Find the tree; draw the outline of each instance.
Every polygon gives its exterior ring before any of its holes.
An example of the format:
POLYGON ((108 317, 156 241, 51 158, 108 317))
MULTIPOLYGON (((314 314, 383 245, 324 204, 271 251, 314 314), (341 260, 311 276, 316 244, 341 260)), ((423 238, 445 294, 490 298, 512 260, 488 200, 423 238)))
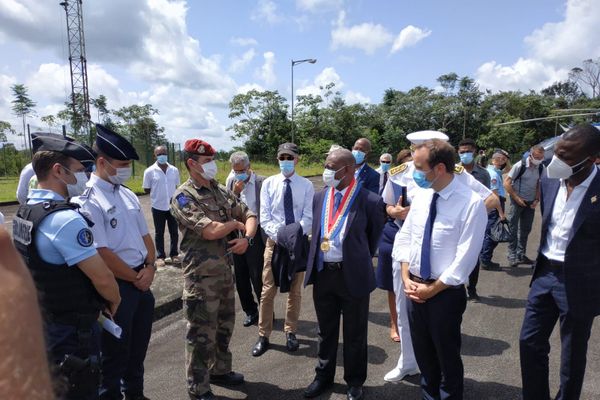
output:
POLYGON ((31 100, 28 94, 28 90, 25 85, 21 84, 14 84, 11 88, 13 93, 14 99, 11 103, 13 104, 12 108, 13 114, 22 118, 23 128, 23 132, 25 147, 28 148, 27 134, 25 134, 26 118, 34 114, 35 113, 34 109, 37 104, 32 100, 31 100))
POLYGON ((600 95, 600 58, 595 59, 597 60, 589 59, 583 61, 583 67, 573 67, 569 73, 569 78, 578 83, 581 90, 585 92, 588 86, 591 91, 591 97, 595 98, 600 95))
POLYGON ((40 120, 44 123, 48 125, 48 129, 52 132, 52 128, 57 125, 56 117, 52 115, 47 115, 40 118, 40 120))
POLYGON ((107 107, 107 97, 101 94, 95 99, 92 98, 91 101, 92 106, 97 109, 97 122, 101 124, 109 113, 109 111, 107 107), (102 120, 100 119, 101 115, 103 116, 102 120))
POLYGON ((574 81, 566 80, 568 81, 558 81, 547 87, 541 90, 541 94, 554 99, 555 101, 555 107, 562 108, 566 108, 570 107, 578 100, 585 96, 585 95, 574 81))
POLYGON ((0 121, 0 142, 4 143, 7 142, 7 134, 13 134, 15 133, 10 123, 6 121, 0 121))

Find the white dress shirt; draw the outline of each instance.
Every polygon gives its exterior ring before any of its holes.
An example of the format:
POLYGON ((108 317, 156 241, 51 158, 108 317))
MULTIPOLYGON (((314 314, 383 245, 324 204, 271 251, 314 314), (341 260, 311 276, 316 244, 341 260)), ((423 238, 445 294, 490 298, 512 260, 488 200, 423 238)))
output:
POLYGON ((115 185, 100 178, 96 174, 92 174, 87 184, 88 189, 81 195, 71 200, 76 203, 81 205, 81 212, 95 223, 91 228, 94 238, 94 244, 96 248, 108 248, 133 269, 144 262, 147 255, 147 250, 142 237, 148 234, 148 228, 137 196, 130 190, 123 186, 115 185))
POLYGON ((567 190, 565 180, 561 179, 559 189, 556 196, 547 233, 546 240, 541 252, 547 259, 563 262, 570 233, 577 212, 592 181, 597 173, 597 168, 593 168, 589 176, 580 184, 575 187, 567 200, 567 190))
MULTIPOLYGON (((345 237, 345 233, 347 221, 347 218, 345 218, 341 227, 338 235, 334 239, 329 241, 330 245, 330 250, 324 253, 324 262, 338 262, 343 261, 343 241, 345 237)), ((334 196, 338 193, 342 194, 342 200, 348 188, 347 187, 340 191, 336 189, 334 192, 334 196)), ((320 215, 315 217, 321 218, 320 215)), ((326 196, 326 200, 330 197, 326 196)), ((324 222, 327 224, 327 221, 324 222)))
POLYGON ((35 176, 35 173, 33 169, 32 163, 28 163, 21 171, 17 188, 16 193, 17 198, 18 202, 22 205, 26 204, 29 191, 30 187, 30 181, 33 176, 35 176))
MULTIPOLYGON (((431 279, 437 279, 450 286, 465 284, 476 263, 482 247, 487 221, 487 212, 482 199, 467 186, 461 183, 455 174, 454 179, 440 192, 437 202, 437 214, 433 225, 431 241, 431 279)), ((409 272, 416 276, 421 276, 420 271, 421 247, 426 223, 434 190, 418 190, 413 199, 410 211, 400 231, 396 236, 392 254, 393 259, 398 262, 409 262, 409 272)))
POLYGON ((170 203, 173 194, 180 183, 180 177, 178 169, 170 164, 167 164, 167 169, 163 172, 157 161, 144 171, 143 182, 143 189, 150 189, 151 204, 152 208, 163 211, 169 211, 170 203))
MULTIPOLYGON (((286 178, 282 173, 269 177, 264 180, 261 190, 260 223, 266 233, 272 240, 276 241, 279 228, 285 225, 284 199, 285 183, 286 178)), ((294 173, 290 178, 289 176, 293 199, 293 207, 295 222, 299 222, 305 235, 310 231, 312 224, 312 204, 314 193, 314 188, 311 181, 294 173)))
MULTIPOLYGON (((256 188, 256 174, 252 172, 248 181, 244 185, 239 197, 242 202, 246 204, 251 211, 258 215, 260 211, 257 209, 256 188)), ((236 182, 235 175, 232 171, 226 179, 226 188, 233 188, 233 186, 236 182)))

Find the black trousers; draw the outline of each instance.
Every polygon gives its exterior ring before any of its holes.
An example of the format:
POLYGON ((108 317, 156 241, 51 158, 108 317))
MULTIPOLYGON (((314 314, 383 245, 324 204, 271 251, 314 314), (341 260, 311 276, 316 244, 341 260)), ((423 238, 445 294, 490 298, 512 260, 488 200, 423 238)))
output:
POLYGON ((350 386, 362 386, 366 380, 367 372, 367 338, 369 303, 370 296, 354 297, 347 289, 342 271, 325 269, 317 273, 313 291, 313 299, 317 317, 319 332, 318 362, 316 368, 316 379, 328 382, 333 381, 335 374, 340 323, 340 316, 343 316, 343 342, 344 380, 350 386))
POLYGON ((421 374, 422 399, 430 400, 463 399, 463 391, 464 369, 460 353, 461 349, 461 330, 462 316, 466 307, 466 293, 463 287, 446 289, 424 303, 417 303, 409 300, 407 304, 411 335, 415 355, 421 374))
POLYGON ((165 259, 164 238, 165 224, 167 224, 170 236, 170 251, 169 256, 173 257, 178 255, 178 227, 175 218, 171 215, 170 211, 164 211, 152 208, 152 213, 155 230, 155 242, 157 254, 157 258, 165 259))
POLYGON ((260 300, 262 289, 262 275, 265 244, 259 231, 254 238, 254 244, 248 248, 245 254, 241 255, 233 255, 234 265, 235 283, 241 306, 244 312, 249 315, 258 313, 258 304, 260 300))
POLYGON ((470 293, 476 292, 476 287, 478 282, 480 269, 480 264, 479 259, 478 259, 475 267, 469 276, 469 280, 467 289, 468 289, 469 294, 470 293))

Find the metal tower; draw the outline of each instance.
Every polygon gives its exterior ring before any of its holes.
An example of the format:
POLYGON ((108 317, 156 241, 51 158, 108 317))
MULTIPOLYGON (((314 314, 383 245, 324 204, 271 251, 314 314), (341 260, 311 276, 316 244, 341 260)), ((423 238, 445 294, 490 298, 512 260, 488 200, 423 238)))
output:
MULTIPOLYGON (((82 7, 82 0, 64 0, 59 4, 66 10, 67 32, 69 50, 70 72, 72 93, 71 98, 74 116, 74 120, 81 121, 81 127, 78 132, 85 135, 89 134, 90 111, 88 87, 87 65, 83 24, 82 7)), ((74 129, 78 129, 75 125, 74 129)))

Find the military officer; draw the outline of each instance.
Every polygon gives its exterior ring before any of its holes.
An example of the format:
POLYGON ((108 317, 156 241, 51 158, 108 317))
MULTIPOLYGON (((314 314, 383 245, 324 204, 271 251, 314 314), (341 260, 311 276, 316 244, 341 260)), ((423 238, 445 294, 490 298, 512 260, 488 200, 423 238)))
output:
POLYGON ((102 379, 100 391, 100 399, 122 399, 123 391, 127 400, 144 400, 143 389, 143 365, 151 333, 155 299, 150 289, 155 273, 155 249, 138 199, 134 193, 123 185, 131 175, 131 162, 139 158, 134 148, 126 139, 102 125, 96 124, 97 136, 94 147, 98 155, 96 162, 96 171, 91 175, 86 191, 75 200, 81 205, 82 212, 95 223, 92 229, 96 248, 117 279, 122 302, 114 317, 115 323, 123 329, 120 340, 104 331, 102 339, 102 379))
POLYGON ((243 375, 232 371, 232 356, 228 348, 234 325, 235 313, 234 281, 231 267, 232 261, 231 254, 243 254, 252 245, 257 228, 257 216, 234 195, 216 181, 217 166, 214 160, 215 151, 211 145, 199 139, 190 139, 184 144, 184 162, 191 178, 177 189, 171 201, 171 211, 178 223, 183 235, 180 247, 184 254, 182 265, 184 276, 184 311, 188 324, 186 339, 186 364, 189 397, 194 400, 206 400, 215 398, 210 389, 210 384, 234 385, 244 383, 243 375))
POLYGON ((95 157, 90 151, 78 143, 60 138, 44 137, 39 139, 39 150, 33 155, 32 165, 40 187, 31 191, 26 205, 20 207, 13 221, 13 240, 31 272, 38 291, 44 321, 46 343, 51 362, 58 365, 60 372, 68 382, 67 393, 59 394, 59 398, 74 399, 97 399, 99 378, 100 334, 97 322, 101 309, 114 315, 120 301, 119 289, 113 275, 93 246, 93 235, 88 222, 66 198, 85 187, 87 179, 82 161, 95 157))

